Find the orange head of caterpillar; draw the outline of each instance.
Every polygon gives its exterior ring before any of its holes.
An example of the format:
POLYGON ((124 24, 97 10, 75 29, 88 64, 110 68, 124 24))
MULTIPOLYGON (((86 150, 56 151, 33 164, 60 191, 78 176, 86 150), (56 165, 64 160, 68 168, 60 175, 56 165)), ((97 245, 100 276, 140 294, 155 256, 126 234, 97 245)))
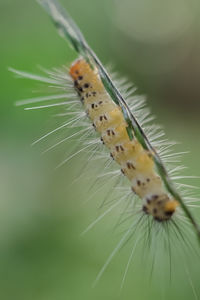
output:
POLYGON ((99 79, 96 69, 92 69, 90 65, 85 61, 82 59, 77 59, 72 65, 69 71, 69 73, 73 80, 75 88, 81 98, 80 100, 87 106, 87 110, 89 108, 88 105, 92 103, 93 104, 96 100, 96 96, 99 91, 102 92, 103 86, 103 85, 99 79))
POLYGON ((72 65, 69 71, 69 73, 72 78, 74 82, 74 86, 76 90, 81 98, 81 101, 84 101, 85 88, 87 89, 89 86, 90 85, 86 82, 89 74, 91 73, 91 69, 89 65, 82 59, 77 59, 72 65))
MULTIPOLYGON (((69 74, 72 78, 75 81, 79 81, 79 83, 85 83, 86 80, 92 81, 96 81, 97 73, 96 75, 96 70, 93 70, 90 65, 91 64, 87 63, 84 59, 77 59, 71 66, 69 70, 69 74)), ((101 81, 100 82, 101 84, 101 81)))
POLYGON ((87 63, 81 59, 79 59, 75 61, 72 65, 69 71, 70 76, 75 80, 77 80, 79 77, 80 76, 84 75, 83 74, 84 68, 88 67, 87 66, 87 63))
POLYGON ((160 195, 153 195, 149 198, 146 199, 146 202, 144 206, 143 204, 143 211, 147 214, 152 215, 155 220, 159 222, 167 221, 170 220, 175 211, 177 206, 178 206, 178 202, 175 200, 170 199, 168 195, 167 194, 164 194, 160 195))

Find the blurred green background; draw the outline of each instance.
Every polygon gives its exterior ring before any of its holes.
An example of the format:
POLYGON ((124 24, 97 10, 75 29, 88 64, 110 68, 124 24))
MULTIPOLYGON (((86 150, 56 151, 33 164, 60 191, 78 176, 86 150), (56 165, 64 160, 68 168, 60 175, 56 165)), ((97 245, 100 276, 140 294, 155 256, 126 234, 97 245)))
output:
MULTIPOLYGON (((139 266, 130 269, 124 288, 121 294, 119 289, 129 252, 126 248, 113 261, 95 289, 91 288, 92 282, 119 238, 112 234, 112 216, 108 217, 85 236, 80 238, 80 234, 97 214, 97 203, 104 196, 98 192, 87 205, 83 205, 89 196, 81 179, 75 186, 70 183, 78 176, 75 171, 79 163, 78 158, 56 173, 52 172, 56 161, 60 161, 59 152, 54 153, 50 159, 41 156, 42 144, 35 148, 30 147, 31 142, 45 132, 52 120, 52 112, 48 110, 24 112, 22 108, 14 106, 15 101, 36 95, 40 87, 31 81, 17 79, 7 70, 9 66, 22 70, 38 72, 37 65, 48 68, 69 64, 77 57, 65 41, 60 38, 48 17, 35 1, 27 0, 0 0, 0 35, 1 39, 0 52, 1 103, 0 114, 0 159, 1 163, 0 174, 0 295, 1 299, 37 300, 122 299, 182 299, 195 299, 188 277, 182 274, 180 265, 175 261, 172 270, 172 283, 161 289, 160 276, 148 283, 141 279, 143 273, 139 266)), ((127 77, 138 86, 138 93, 147 95, 148 103, 158 120, 164 127, 169 139, 182 142, 175 148, 179 151, 191 151, 184 159, 184 164, 189 167, 188 174, 199 175, 200 121, 199 115, 200 106, 200 3, 196 0, 170 0, 166 1, 154 0, 63 0, 62 3, 77 22, 91 46, 104 63, 113 63, 117 70, 127 77)), ((191 265, 191 279, 199 294, 199 268, 195 259, 191 265)), ((198 179, 188 182, 199 185, 198 179)), ((94 166, 98 171, 98 162, 94 166)))

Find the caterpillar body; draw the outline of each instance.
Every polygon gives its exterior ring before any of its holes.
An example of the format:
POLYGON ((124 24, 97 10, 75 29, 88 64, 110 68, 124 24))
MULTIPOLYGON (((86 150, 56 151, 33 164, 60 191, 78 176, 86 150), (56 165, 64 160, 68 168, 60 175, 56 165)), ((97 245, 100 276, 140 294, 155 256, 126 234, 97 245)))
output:
POLYGON ((124 119, 123 113, 118 105, 116 105, 106 91, 103 85, 96 69, 92 69, 88 63, 83 59, 79 59, 70 67, 70 74, 74 81, 74 85, 78 93, 86 111, 94 126, 101 136, 102 142, 109 148, 111 157, 120 165, 122 173, 130 180, 132 191, 138 195, 143 201, 143 210, 145 213, 153 216, 156 221, 166 221, 170 219, 175 211, 178 202, 171 198, 164 190, 163 184, 159 176, 156 174, 153 160, 149 151, 145 150, 135 137, 131 141, 129 137, 126 129, 128 125, 124 119))

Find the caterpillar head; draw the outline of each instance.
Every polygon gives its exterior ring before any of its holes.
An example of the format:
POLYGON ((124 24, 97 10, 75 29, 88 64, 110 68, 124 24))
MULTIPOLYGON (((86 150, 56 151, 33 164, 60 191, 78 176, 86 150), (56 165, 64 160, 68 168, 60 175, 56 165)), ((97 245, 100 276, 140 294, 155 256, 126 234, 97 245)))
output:
POLYGON ((146 203, 143 206, 143 211, 147 214, 152 215, 155 220, 159 222, 167 221, 167 220, 171 219, 171 218, 175 211, 177 206, 178 206, 178 202, 176 200, 170 199, 168 195, 166 194, 162 194, 164 195, 154 195, 149 198, 146 199, 146 203))

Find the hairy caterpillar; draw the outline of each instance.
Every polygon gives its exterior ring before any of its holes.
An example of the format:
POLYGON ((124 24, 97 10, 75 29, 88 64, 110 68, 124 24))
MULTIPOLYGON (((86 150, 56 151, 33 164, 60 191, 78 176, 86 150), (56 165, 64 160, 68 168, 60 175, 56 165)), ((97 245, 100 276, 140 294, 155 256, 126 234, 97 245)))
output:
MULTIPOLYGON (((148 118, 145 111, 141 109, 142 117, 133 118, 137 113, 137 104, 140 108, 140 101, 136 99, 132 112, 125 100, 127 96, 122 97, 96 56, 86 43, 78 29, 70 18, 64 16, 59 10, 54 1, 40 1, 47 9, 51 15, 55 23, 68 38, 76 50, 79 54, 79 59, 72 64, 69 71, 65 69, 59 70, 47 71, 48 76, 44 77, 30 74, 18 71, 14 71, 20 76, 44 82, 50 84, 59 89, 66 91, 66 89, 72 94, 66 93, 20 102, 24 104, 64 99, 63 101, 27 109, 32 109, 59 106, 63 105, 66 110, 63 115, 73 114, 73 108, 77 103, 79 108, 77 115, 75 109, 75 117, 60 126, 42 137, 37 142, 43 139, 62 128, 67 128, 74 124, 74 126, 84 117, 86 112, 89 118, 93 123, 96 130, 102 138, 102 141, 109 150, 111 156, 120 167, 123 173, 130 181, 133 192, 140 197, 138 214, 139 218, 134 218, 133 211, 131 216, 134 221, 110 256, 99 274, 99 278, 112 258, 123 244, 133 233, 141 222, 145 232, 151 240, 151 226, 159 225, 167 235, 169 225, 176 233, 180 237, 182 233, 179 232, 179 221, 182 222, 181 229, 185 230, 183 223, 190 220, 197 234, 199 235, 199 229, 188 207, 193 199, 189 196, 185 197, 184 202, 177 192, 170 180, 168 174, 172 177, 180 168, 177 166, 173 169, 167 172, 163 165, 163 162, 169 162, 171 154, 166 153, 171 144, 161 140, 156 143, 150 137, 145 135, 141 127, 142 119, 146 122, 148 118), (164 154, 161 161, 156 149, 160 148, 159 154, 164 154), (152 223, 148 228, 149 216, 152 223), (82 102, 82 107, 79 106, 80 99, 82 102), (79 98, 74 92, 78 92, 79 98), (188 218, 186 219, 183 211, 188 218)), ((85 128, 68 136, 65 140, 83 134, 83 141, 86 136, 84 132, 89 128, 85 128)), ((156 127, 148 127, 145 131, 156 137, 156 127)), ((90 145, 86 139, 83 147, 80 151, 89 149, 90 145)), ((65 160, 62 164, 66 162, 77 154, 77 151, 65 160)), ((115 205, 114 203, 102 216, 109 212, 115 205)), ((64 141, 62 140, 48 149, 52 148, 64 141)), ((134 198, 133 193, 130 197, 134 198)), ((139 237, 142 241, 143 236, 139 237)))
POLYGON ((177 201, 171 199, 164 190, 162 182, 160 178, 154 171, 154 163, 151 156, 151 153, 143 148, 136 138, 130 139, 126 130, 127 124, 121 111, 120 107, 116 105, 106 91, 99 77, 97 70, 92 70, 89 64, 82 59, 80 59, 74 63, 70 69, 70 74, 74 81, 74 85, 83 103, 88 116, 92 121, 94 126, 99 133, 104 144, 109 148, 111 156, 121 167, 122 172, 131 182, 133 192, 137 194, 144 201, 143 210, 144 212, 153 216, 156 221, 165 221, 171 218, 177 205, 177 201))

